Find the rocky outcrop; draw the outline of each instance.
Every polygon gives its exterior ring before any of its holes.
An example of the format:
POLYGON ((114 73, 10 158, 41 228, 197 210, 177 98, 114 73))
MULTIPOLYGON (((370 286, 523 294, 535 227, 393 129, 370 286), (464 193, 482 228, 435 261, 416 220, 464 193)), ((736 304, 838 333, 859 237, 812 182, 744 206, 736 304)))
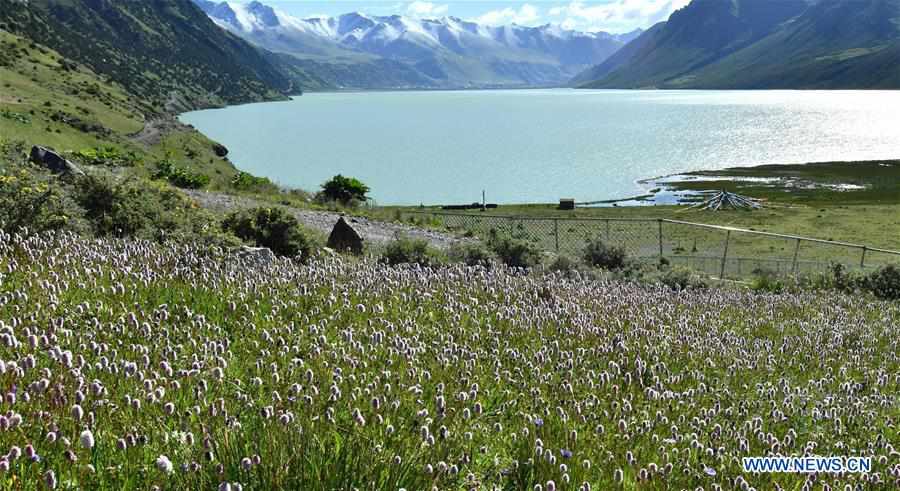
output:
POLYGON ((218 143, 214 143, 212 148, 216 156, 222 158, 226 157, 230 151, 223 145, 218 143))
POLYGON ((345 221, 344 217, 340 217, 334 226, 327 242, 328 247, 340 252, 347 251, 358 255, 363 253, 363 240, 359 233, 345 221))
POLYGON ((74 164, 63 157, 51 149, 36 145, 31 148, 30 158, 32 162, 49 170, 57 174, 68 175, 74 175, 83 176, 84 172, 74 164))

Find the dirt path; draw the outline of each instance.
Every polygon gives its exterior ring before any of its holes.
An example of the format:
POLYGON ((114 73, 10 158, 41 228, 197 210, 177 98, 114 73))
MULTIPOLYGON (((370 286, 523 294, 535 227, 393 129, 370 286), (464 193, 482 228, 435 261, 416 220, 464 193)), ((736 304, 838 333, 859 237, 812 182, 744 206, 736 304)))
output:
POLYGON ((170 117, 162 117, 160 118, 147 120, 143 128, 138 132, 128 136, 132 141, 149 146, 154 146, 159 144, 165 136, 173 132, 186 129, 187 127, 174 118, 170 117))
MULTIPOLYGON (((448 234, 422 229, 403 224, 391 223, 372 220, 366 218, 349 216, 345 216, 345 220, 369 243, 383 244, 402 234, 410 238, 426 240, 433 247, 440 249, 447 249, 453 244, 464 240, 448 234)), ((214 192, 185 190, 185 193, 197 202, 201 207, 220 212, 265 205, 253 199, 214 192)), ((342 214, 336 212, 308 210, 286 207, 304 226, 321 231, 327 235, 342 214)))

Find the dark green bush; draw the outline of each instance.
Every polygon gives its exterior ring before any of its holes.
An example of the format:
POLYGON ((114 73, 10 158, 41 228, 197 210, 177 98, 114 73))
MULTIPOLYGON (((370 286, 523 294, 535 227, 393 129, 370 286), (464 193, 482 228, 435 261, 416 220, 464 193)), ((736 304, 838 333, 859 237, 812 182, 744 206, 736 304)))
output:
POLYGON ((260 247, 267 247, 279 256, 308 258, 312 251, 312 242, 300 226, 296 218, 281 208, 270 208, 260 207, 235 212, 229 215, 222 223, 223 229, 246 241, 249 241, 260 247))
POLYGON ((755 291, 773 293, 783 293, 787 287, 785 280, 772 271, 764 268, 758 268, 752 272, 752 277, 750 283, 750 288, 755 291))
POLYGON ((900 299, 900 268, 894 265, 887 265, 872 272, 859 280, 861 288, 870 292, 875 296, 881 299, 892 300, 900 299))
POLYGON ((322 190, 320 194, 320 201, 326 202, 333 201, 341 204, 345 206, 360 202, 364 202, 368 199, 366 195, 370 190, 370 188, 357 179, 350 177, 345 177, 339 174, 322 184, 322 190))
POLYGON ((83 210, 96 236, 136 237, 151 238, 162 240, 175 233, 193 228, 196 218, 190 204, 177 191, 150 182, 134 180, 118 181, 97 175, 89 175, 76 180, 74 192, 76 200, 83 210))
POLYGON ((479 243, 456 243, 450 248, 449 255, 450 260, 456 262, 464 263, 469 266, 481 266, 490 268, 496 259, 495 254, 483 244, 479 243))
POLYGON ((418 239, 413 239, 403 236, 399 236, 387 244, 381 256, 381 261, 389 265, 394 266, 400 264, 417 264, 423 266, 430 266, 437 265, 443 262, 440 253, 430 248, 426 240, 418 239))
POLYGON ((676 266, 674 267, 665 267, 659 279, 660 283, 674 290, 701 289, 709 287, 705 280, 688 268, 676 266))
POLYGON ((494 233, 488 242, 490 247, 502 262, 508 266, 522 268, 531 268, 541 263, 541 251, 533 244, 524 240, 504 236, 494 233))
POLYGON ((624 249, 620 247, 608 245, 598 238, 588 241, 584 249, 582 256, 584 260, 588 265, 609 270, 618 270, 624 268, 627 263, 627 255, 624 249))
POLYGON ((599 277, 594 270, 592 270, 576 259, 567 255, 558 255, 553 258, 547 266, 547 270, 554 273, 560 274, 566 277, 571 278, 598 279, 599 277))

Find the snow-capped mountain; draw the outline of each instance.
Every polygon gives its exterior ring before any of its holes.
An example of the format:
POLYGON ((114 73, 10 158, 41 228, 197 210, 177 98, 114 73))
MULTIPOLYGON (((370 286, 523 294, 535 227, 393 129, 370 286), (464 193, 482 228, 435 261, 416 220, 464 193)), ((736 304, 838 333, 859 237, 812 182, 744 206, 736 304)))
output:
MULTIPOLYGON (((350 13, 335 17, 299 19, 257 1, 247 3, 194 0, 220 26, 266 49, 295 56, 304 69, 320 72, 316 67, 338 64, 344 69, 349 65, 363 65, 383 70, 390 66, 403 65, 404 79, 395 84, 441 87, 562 85, 574 75, 589 66, 599 64, 641 32, 614 35, 602 32, 590 33, 568 30, 552 25, 533 27, 513 25, 496 27, 483 25, 453 17, 437 19, 415 19, 402 16, 369 16, 359 13, 350 13), (415 82, 407 81, 411 73, 415 73, 415 82)), ((336 79, 336 85, 348 85, 336 79)))

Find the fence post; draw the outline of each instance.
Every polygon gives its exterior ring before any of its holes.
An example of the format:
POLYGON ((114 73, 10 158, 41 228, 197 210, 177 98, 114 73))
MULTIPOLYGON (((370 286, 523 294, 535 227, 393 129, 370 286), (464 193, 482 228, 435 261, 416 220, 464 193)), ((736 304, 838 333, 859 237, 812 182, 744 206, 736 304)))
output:
POLYGON ((864 246, 863 245, 862 250, 860 265, 860 268, 863 269, 865 264, 865 259, 867 248, 868 247, 864 246))
POLYGON ((661 259, 663 256, 664 251, 663 240, 663 223, 662 219, 658 219, 658 227, 659 249, 659 255, 661 259))
POLYGON ((720 273, 720 279, 724 279, 725 277, 726 264, 729 244, 730 240, 730 229, 726 233, 726 237, 723 254, 720 273))
POLYGON ((801 240, 797 239, 794 252, 792 264, 792 274, 796 274, 797 267, 798 263, 798 256, 801 240))
POLYGON ((554 223, 555 248, 555 249, 558 254, 560 249, 559 242, 559 219, 555 217, 553 221, 554 223))
POLYGON ((606 225, 606 240, 607 244, 611 243, 610 226, 610 221, 609 219, 605 219, 606 225))

